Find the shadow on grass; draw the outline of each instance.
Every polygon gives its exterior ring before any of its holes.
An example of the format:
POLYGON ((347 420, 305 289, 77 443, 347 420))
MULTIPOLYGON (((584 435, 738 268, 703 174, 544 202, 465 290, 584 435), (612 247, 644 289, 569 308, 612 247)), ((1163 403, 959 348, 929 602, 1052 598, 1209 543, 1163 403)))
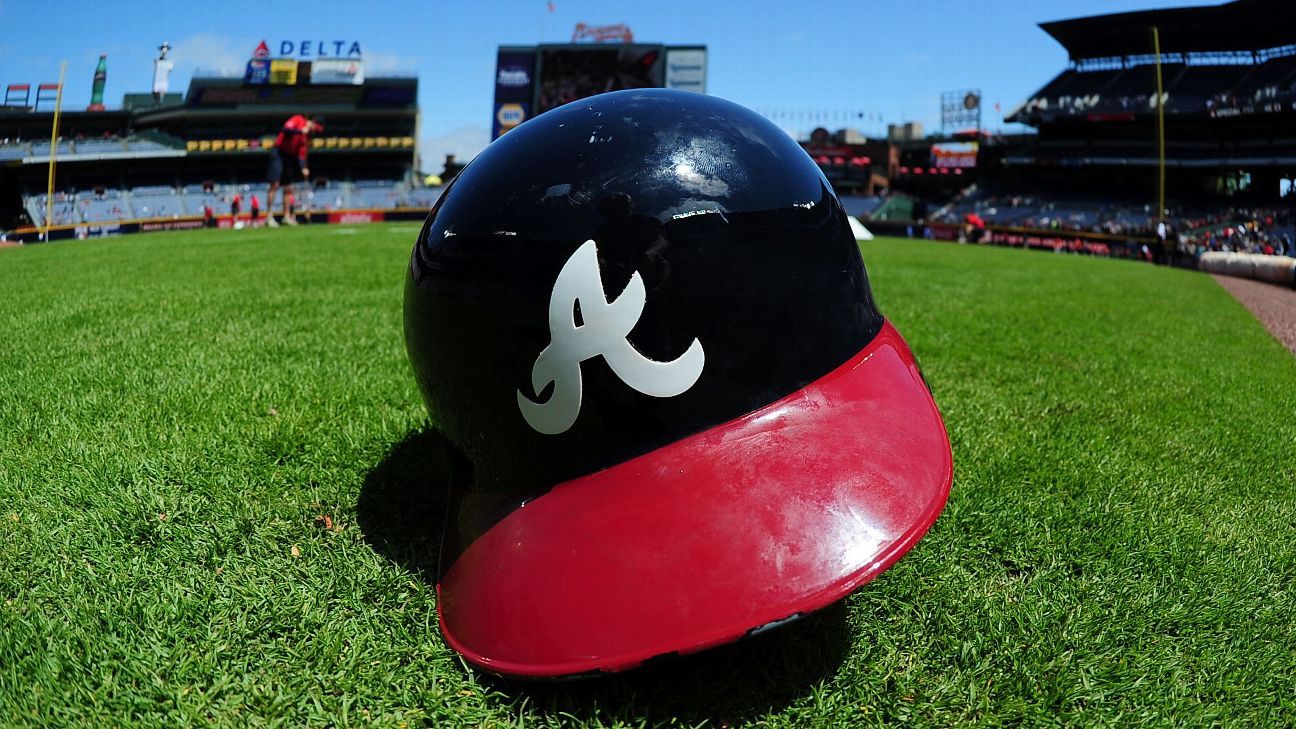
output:
POLYGON ((736 643, 687 656, 662 660, 625 673, 565 682, 512 681, 479 673, 479 680, 537 713, 562 722, 571 718, 602 723, 697 724, 704 722, 716 726, 746 722, 781 710, 811 693, 815 686, 835 676, 853 644, 853 636, 845 600, 788 625, 736 643))
MULTIPOLYGON (((710 721, 720 724, 751 719, 785 708, 837 673, 854 640, 845 602, 838 602, 829 608, 782 627, 733 644, 687 656, 662 660, 625 673, 568 681, 514 681, 475 671, 471 677, 524 710, 563 721, 571 719, 657 723, 710 721)), ((467 468, 453 447, 436 432, 412 432, 392 447, 384 459, 368 472, 358 498, 357 517, 370 548, 431 584, 437 581, 439 547, 445 527, 445 511, 451 479, 462 478, 467 468)))
POLYGON ((357 502, 357 520, 370 547, 383 556, 432 584, 437 582, 437 566, 441 540, 445 527, 446 508, 451 480, 458 474, 458 458, 450 443, 434 431, 413 431, 389 450, 385 457, 366 474, 357 502))

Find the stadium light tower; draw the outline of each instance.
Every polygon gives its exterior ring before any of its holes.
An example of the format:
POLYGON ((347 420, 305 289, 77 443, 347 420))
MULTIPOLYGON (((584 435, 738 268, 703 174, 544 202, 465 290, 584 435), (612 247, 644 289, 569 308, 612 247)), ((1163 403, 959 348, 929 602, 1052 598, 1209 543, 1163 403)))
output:
POLYGON ((949 133, 962 131, 970 127, 979 132, 982 128, 981 103, 982 94, 979 89, 943 92, 941 96, 941 124, 943 133, 949 133))

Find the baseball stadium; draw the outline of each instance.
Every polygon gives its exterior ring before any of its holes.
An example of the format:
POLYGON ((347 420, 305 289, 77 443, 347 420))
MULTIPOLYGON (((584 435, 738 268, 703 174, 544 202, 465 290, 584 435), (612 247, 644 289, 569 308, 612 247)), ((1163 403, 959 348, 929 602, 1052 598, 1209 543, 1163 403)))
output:
POLYGON ((49 9, 0 3, 0 23, 18 30, 0 52, 0 552, 0 726, 848 727, 905 725, 1296 726, 1296 31, 1296 6, 1277 0, 1110 0, 1083 11, 1063 0, 999 9, 881 3, 860 16, 838 4, 744 8, 514 1, 495 6, 276 9, 240 1, 185 17, 147 0, 129 21, 80 0, 49 9))

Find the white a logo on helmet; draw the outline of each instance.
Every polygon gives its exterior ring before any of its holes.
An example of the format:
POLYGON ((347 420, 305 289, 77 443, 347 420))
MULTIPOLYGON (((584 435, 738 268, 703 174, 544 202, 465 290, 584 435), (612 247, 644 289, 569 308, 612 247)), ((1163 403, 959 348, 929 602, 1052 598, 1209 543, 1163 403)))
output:
POLYGON ((558 434, 570 429, 578 416, 582 400, 582 361, 601 355, 615 375, 636 391, 654 397, 672 397, 683 393, 693 386, 702 373, 705 357, 701 343, 695 338, 683 354, 669 362, 654 361, 639 353, 626 338, 638 322, 646 302, 646 290, 640 274, 635 270, 621 295, 609 303, 602 285, 595 242, 590 239, 574 252, 558 274, 551 296, 548 313, 551 342, 537 357, 532 373, 532 385, 537 396, 552 382, 554 391, 544 403, 533 401, 518 390, 517 402, 524 419, 535 430, 543 434, 558 434), (577 324, 574 313, 578 305, 583 323, 577 324))

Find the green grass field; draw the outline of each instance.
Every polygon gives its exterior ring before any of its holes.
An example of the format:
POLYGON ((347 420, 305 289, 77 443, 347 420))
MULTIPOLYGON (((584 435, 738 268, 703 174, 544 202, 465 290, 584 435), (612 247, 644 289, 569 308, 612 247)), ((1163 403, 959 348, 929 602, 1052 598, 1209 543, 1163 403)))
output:
POLYGON ((427 452, 426 419, 404 353, 401 329, 402 277, 416 226, 158 234, 0 251, 0 725, 321 724, 403 726, 685 725, 860 726, 903 720, 924 724, 1295 725, 1296 697, 1296 360, 1207 276, 1128 262, 946 244, 881 240, 863 246, 877 298, 920 358, 951 433, 957 474, 948 508, 927 537, 901 563, 833 609, 752 641, 613 678, 577 684, 516 685, 467 671, 437 635, 432 577, 442 502, 434 482, 445 466, 427 452))

